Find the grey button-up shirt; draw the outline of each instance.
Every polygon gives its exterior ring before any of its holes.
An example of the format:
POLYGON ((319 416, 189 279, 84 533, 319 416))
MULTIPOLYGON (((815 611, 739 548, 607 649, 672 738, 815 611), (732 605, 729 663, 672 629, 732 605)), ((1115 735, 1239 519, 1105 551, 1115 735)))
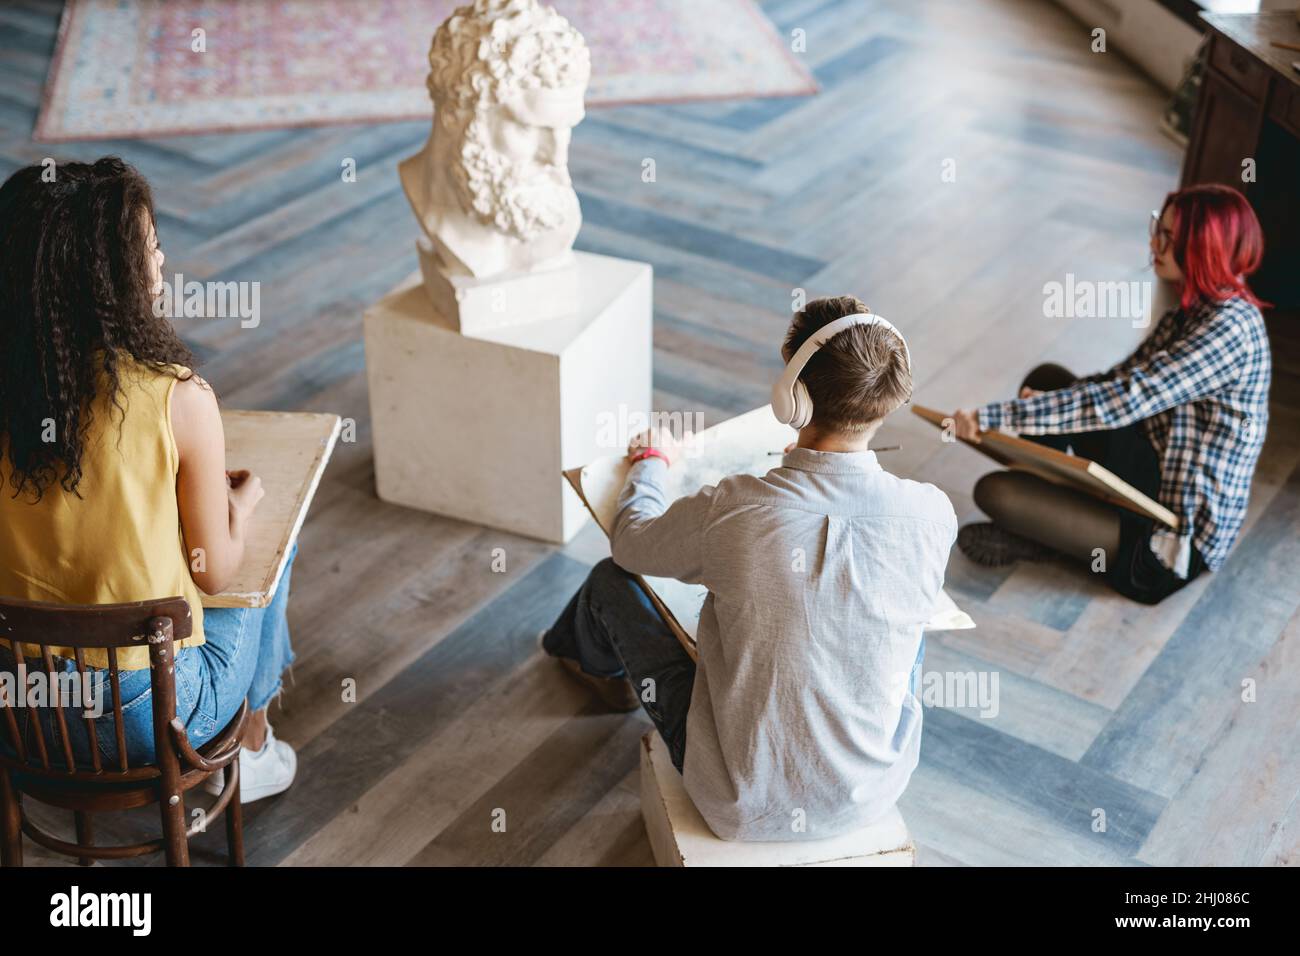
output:
POLYGON ((652 457, 634 465, 621 496, 612 539, 613 560, 628 571, 704 584, 708 589, 697 632, 699 659, 687 723, 684 783, 713 832, 726 840, 769 841, 826 838, 871 824, 895 804, 918 762, 922 719, 921 705, 907 689, 926 623, 940 593, 958 522, 947 496, 935 486, 893 476, 881 468, 874 452, 834 453, 795 448, 766 476, 733 475, 667 507, 661 481, 667 465, 652 457))

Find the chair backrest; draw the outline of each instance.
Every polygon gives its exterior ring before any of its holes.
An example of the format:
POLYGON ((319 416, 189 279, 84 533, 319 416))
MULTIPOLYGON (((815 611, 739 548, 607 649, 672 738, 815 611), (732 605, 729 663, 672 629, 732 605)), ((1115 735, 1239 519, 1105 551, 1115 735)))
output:
POLYGON ((22 772, 71 780, 104 780, 107 775, 123 781, 153 778, 160 774, 155 764, 131 768, 128 759, 121 702, 117 650, 149 643, 155 747, 159 754, 171 750, 167 728, 175 716, 174 642, 190 637, 193 624, 188 602, 182 597, 108 605, 72 606, 0 597, 0 645, 12 652, 17 681, 0 683, 0 719, 15 758, 0 750, 0 764, 22 772), (83 711, 80 717, 65 715, 60 692, 68 680, 56 666, 51 648, 72 648, 83 706, 90 681, 84 652, 89 649, 106 650, 117 756, 115 768, 105 768, 96 745, 95 721, 83 711), (27 694, 26 661, 38 658, 48 682, 48 698, 62 746, 63 766, 55 765, 38 715, 29 713, 27 723, 33 732, 30 744, 20 730, 17 711, 28 702, 11 696, 27 694), (89 745, 91 772, 77 766, 68 734, 68 718, 84 720, 89 745), (38 648, 37 658, 24 654, 24 644, 38 648))

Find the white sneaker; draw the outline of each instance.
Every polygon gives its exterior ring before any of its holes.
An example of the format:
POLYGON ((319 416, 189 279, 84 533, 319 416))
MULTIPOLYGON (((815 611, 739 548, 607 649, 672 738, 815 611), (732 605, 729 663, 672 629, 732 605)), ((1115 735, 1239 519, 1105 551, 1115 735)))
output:
MULTIPOLYGON (((240 794, 241 804, 246 804, 282 793, 289 788, 295 778, 297 762, 296 752, 290 745, 275 738, 272 728, 268 723, 266 740, 261 750, 254 751, 244 747, 240 756, 240 794)), ((204 782, 203 787, 208 793, 219 796, 224 790, 224 772, 216 772, 204 782)))

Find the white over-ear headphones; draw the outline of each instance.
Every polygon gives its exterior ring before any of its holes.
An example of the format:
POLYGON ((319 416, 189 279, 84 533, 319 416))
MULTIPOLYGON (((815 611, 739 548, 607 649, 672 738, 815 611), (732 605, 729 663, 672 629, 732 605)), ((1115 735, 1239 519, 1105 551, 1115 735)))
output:
POLYGON ((901 333, 883 317, 870 313, 855 313, 830 322, 812 334, 798 349, 773 387, 771 405, 776 419, 797 429, 805 427, 812 420, 813 404, 805 384, 798 378, 802 370, 824 343, 842 331, 857 325, 883 327, 894 333, 902 344, 909 374, 911 370, 910 351, 901 333))

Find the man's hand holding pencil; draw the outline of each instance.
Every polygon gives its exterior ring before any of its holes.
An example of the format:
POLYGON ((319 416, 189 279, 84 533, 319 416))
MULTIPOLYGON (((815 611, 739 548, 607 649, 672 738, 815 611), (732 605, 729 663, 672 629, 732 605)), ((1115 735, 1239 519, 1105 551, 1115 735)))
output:
POLYGON ((629 443, 627 454, 628 462, 634 462, 647 456, 647 452, 659 452, 653 457, 662 457, 670 465, 679 459, 682 444, 672 432, 670 427, 660 427, 648 429, 632 437, 629 443))

